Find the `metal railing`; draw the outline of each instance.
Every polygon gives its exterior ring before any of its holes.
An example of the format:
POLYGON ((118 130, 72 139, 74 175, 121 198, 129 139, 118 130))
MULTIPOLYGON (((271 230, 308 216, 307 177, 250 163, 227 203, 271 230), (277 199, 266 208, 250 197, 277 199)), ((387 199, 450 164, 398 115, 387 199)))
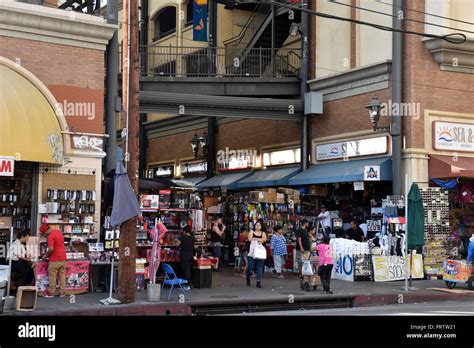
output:
POLYGON ((300 63, 300 49, 282 49, 258 48, 246 49, 245 59, 241 61, 242 51, 239 47, 235 49, 220 47, 215 48, 205 47, 148 46, 141 46, 140 51, 147 50, 148 64, 148 71, 141 71, 142 76, 153 77, 273 77, 293 77, 299 75, 300 63))

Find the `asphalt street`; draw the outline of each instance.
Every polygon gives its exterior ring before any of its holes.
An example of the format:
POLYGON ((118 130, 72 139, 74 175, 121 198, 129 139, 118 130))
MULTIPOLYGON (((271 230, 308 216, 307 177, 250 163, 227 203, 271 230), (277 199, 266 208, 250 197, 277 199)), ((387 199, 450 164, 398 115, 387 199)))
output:
POLYGON ((264 316, 328 316, 371 316, 375 315, 384 316, 474 316, 474 301, 447 301, 449 302, 433 303, 401 304, 369 307, 343 308, 312 310, 279 311, 252 313, 243 313, 239 315, 264 316))

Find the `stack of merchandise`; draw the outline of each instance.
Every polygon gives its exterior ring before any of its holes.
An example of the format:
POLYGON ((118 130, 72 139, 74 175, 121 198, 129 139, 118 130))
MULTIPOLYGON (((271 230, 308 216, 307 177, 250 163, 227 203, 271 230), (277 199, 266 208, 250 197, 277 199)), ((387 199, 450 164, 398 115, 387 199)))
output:
POLYGON ((331 239, 330 243, 332 247, 333 251, 333 255, 335 260, 339 260, 346 255, 351 255, 353 261, 354 275, 356 277, 371 277, 372 275, 371 252, 369 247, 369 243, 365 242, 357 242, 357 241, 340 238, 331 239))
POLYGON ((425 214, 425 245, 423 249, 425 272, 426 275, 437 276, 443 274, 442 263, 448 256, 448 250, 451 250, 448 240, 450 236, 449 213, 449 208, 448 191, 442 189, 437 187, 431 187, 422 189, 423 202, 425 214))

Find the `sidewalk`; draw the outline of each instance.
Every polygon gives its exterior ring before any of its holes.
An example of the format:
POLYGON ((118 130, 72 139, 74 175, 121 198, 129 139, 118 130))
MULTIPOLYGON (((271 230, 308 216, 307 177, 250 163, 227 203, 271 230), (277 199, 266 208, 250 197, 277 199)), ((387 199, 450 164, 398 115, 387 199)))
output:
MULTIPOLYGON (((188 292, 189 301, 180 304, 177 296, 173 294, 170 302, 167 302, 168 288, 162 295, 162 301, 157 303, 146 302, 146 292, 137 292, 135 303, 122 305, 105 306, 98 302, 108 297, 108 293, 91 293, 74 296, 75 303, 71 303, 71 298, 47 298, 39 297, 36 312, 27 312, 5 311, 3 315, 182 315, 191 315, 201 308, 224 307, 246 307, 266 305, 286 305, 291 302, 301 306, 308 304, 324 304, 327 308, 333 306, 356 307, 388 304, 424 302, 455 300, 474 300, 474 291, 467 290, 467 285, 459 285, 455 290, 447 291, 436 291, 432 289, 448 290, 442 280, 413 280, 413 286, 419 289, 405 293, 404 288, 404 281, 378 283, 368 281, 350 282, 338 280, 331 280, 333 295, 325 295, 320 288, 316 291, 306 292, 300 290, 298 278, 295 274, 287 274, 286 279, 274 279, 270 273, 266 273, 262 282, 263 290, 255 287, 256 280, 252 277, 252 287, 246 287, 245 278, 235 276, 233 269, 228 269, 224 272, 220 273, 213 272, 213 287, 208 289, 193 289, 188 292)), ((118 294, 113 294, 116 299, 118 294)))

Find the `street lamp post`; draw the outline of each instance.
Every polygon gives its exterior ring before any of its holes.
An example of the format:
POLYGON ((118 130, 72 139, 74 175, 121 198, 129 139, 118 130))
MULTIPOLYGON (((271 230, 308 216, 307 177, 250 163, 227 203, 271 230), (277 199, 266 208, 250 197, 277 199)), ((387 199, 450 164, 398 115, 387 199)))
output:
POLYGON ((207 134, 205 133, 201 136, 199 136, 195 133, 191 141, 190 142, 194 155, 194 159, 205 159, 207 155, 208 148, 208 144, 209 140, 207 134), (202 155, 199 155, 199 149, 201 149, 202 155))
POLYGON ((387 132, 391 133, 391 127, 378 127, 378 122, 380 118, 380 114, 381 104, 379 99, 377 96, 373 96, 369 104, 364 107, 369 110, 370 119, 374 132, 376 131, 380 131, 387 132))

